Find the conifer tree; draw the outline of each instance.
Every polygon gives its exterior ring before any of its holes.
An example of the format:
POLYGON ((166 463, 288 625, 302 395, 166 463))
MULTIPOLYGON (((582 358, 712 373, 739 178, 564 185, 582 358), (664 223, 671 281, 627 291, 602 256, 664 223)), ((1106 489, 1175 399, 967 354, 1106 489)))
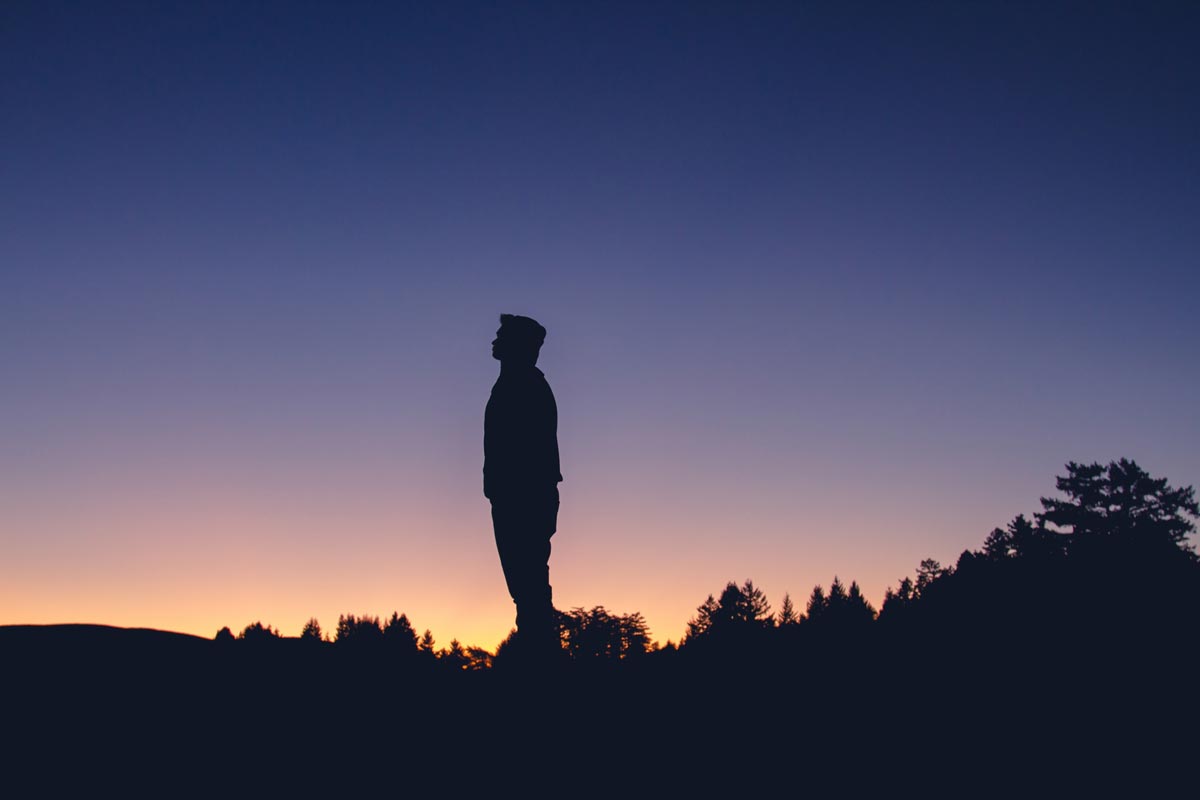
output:
POLYGON ((780 628, 796 624, 798 622, 798 618, 789 594, 785 593, 777 621, 780 628))

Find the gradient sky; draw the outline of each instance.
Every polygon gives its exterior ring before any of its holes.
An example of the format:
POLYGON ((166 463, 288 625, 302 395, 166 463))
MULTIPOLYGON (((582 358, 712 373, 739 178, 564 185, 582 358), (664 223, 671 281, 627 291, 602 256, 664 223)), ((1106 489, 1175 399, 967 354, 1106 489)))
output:
POLYGON ((0 4, 0 623, 94 622, 211 634, 260 620, 294 636, 313 614, 331 631, 339 613, 406 614, 438 638, 494 647, 513 623, 481 487, 483 408, 498 369, 489 348, 501 311, 534 316, 550 330, 540 362, 558 398, 564 484, 551 568, 556 604, 643 612, 657 640, 678 639, 696 606, 730 580, 754 579, 777 608, 785 591, 801 604, 815 583, 856 579, 873 602, 929 555, 946 563, 1049 493, 1065 462, 1131 458, 1177 485, 1200 484, 1200 322, 1200 11, 1195 4, 515 3, 36 3, 0 4))

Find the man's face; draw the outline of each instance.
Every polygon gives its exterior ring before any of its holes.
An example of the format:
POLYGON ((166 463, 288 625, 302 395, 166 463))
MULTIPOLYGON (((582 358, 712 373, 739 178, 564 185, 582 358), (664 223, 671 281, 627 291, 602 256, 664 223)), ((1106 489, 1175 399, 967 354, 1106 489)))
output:
POLYGON ((509 360, 515 363, 536 363, 537 357, 537 350, 529 351, 527 346, 520 337, 514 338, 512 332, 506 334, 502 325, 492 343, 492 358, 503 362, 509 360))
POLYGON ((503 328, 497 330, 496 337, 492 343, 492 357, 497 360, 502 360, 504 356, 503 334, 503 328))

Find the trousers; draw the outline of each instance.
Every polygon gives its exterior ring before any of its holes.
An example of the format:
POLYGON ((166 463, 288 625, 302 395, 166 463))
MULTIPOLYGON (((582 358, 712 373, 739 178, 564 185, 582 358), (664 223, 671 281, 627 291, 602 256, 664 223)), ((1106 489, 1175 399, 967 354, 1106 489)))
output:
POLYGON ((552 493, 505 496, 492 498, 492 517, 496 543, 508 590, 516 606, 518 634, 525 638, 543 638, 552 634, 557 641, 548 564, 551 551, 551 538, 556 531, 559 502, 556 488, 552 493))

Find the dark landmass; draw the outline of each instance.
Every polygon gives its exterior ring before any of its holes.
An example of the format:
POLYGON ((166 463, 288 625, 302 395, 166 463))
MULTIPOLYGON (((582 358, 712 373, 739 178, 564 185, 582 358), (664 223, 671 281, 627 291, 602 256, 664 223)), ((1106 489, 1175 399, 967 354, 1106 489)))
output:
POLYGON ((1123 460, 1106 466, 1070 464, 1058 487, 1069 500, 1046 500, 1033 521, 1020 516, 947 568, 930 559, 892 591, 877 614, 853 583, 816 587, 801 611, 787 597, 776 614, 752 582, 732 583, 700 605, 681 644, 654 648, 640 616, 579 609, 559 614, 562 660, 546 666, 524 662, 517 638, 491 653, 453 643, 435 652, 431 634, 419 638, 407 618, 342 617, 330 642, 313 620, 300 638, 284 638, 259 622, 209 640, 170 632, 85 625, 0 627, 7 729, 16 735, 10 774, 36 777, 40 795, 103 786, 159 794, 188 789, 237 794, 400 794, 426 788, 458 795, 483 791, 618 795, 826 790, 858 795, 883 791, 957 796, 996 792, 1164 794, 1194 784, 1200 562, 1187 539, 1198 512, 1191 487, 1174 489, 1123 460))
POLYGON ((63 653, 73 651, 82 652, 92 650, 115 652, 121 649, 140 650, 151 650, 159 652, 210 647, 213 641, 193 635, 147 628, 126 628, 94 624, 59 624, 55 625, 14 625, 0 626, 0 647, 10 653, 27 652, 33 649, 54 650, 63 653))
POLYGON ((830 635, 798 647, 776 642, 652 654, 637 663, 567 663, 550 673, 439 669, 436 662, 399 664, 393 659, 286 640, 266 646, 229 645, 161 631, 106 629, 96 626, 0 627, 0 648, 9 678, 8 726, 19 733, 18 753, 49 775, 52 788, 177 786, 221 790, 227 781, 250 793, 301 790, 387 792, 398 769, 408 786, 468 787, 502 779, 550 789, 570 780, 578 789, 627 785, 629 791, 716 792, 719 785, 774 791, 782 780, 844 788, 852 793, 932 782, 943 790, 980 780, 990 790, 1095 790, 1122 780, 1149 792, 1188 779, 1195 740, 1194 638, 1169 640, 1008 638, 990 647, 950 637, 900 645, 891 638, 830 635))

